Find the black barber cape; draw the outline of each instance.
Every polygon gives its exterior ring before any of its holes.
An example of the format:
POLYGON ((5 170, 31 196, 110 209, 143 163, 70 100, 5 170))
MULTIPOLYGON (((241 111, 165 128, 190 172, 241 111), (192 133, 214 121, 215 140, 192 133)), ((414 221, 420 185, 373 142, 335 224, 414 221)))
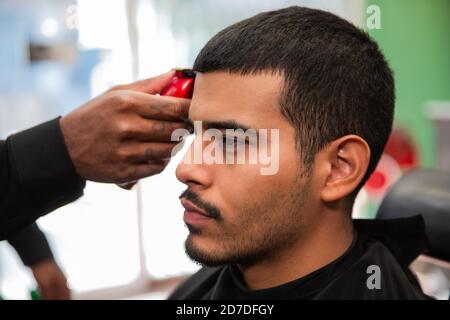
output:
POLYGON ((416 279, 407 267, 415 258, 426 249, 428 243, 424 230, 424 223, 421 216, 414 217, 389 220, 354 220, 355 236, 352 245, 341 257, 327 265, 303 277, 276 287, 253 291, 247 289, 242 276, 237 266, 230 265, 221 267, 203 268, 191 277, 173 292, 169 299, 318 299, 430 299, 423 294, 416 279), (369 266, 379 266, 380 288, 373 287, 374 282, 369 279, 370 285, 367 284, 369 277, 375 273, 369 266))

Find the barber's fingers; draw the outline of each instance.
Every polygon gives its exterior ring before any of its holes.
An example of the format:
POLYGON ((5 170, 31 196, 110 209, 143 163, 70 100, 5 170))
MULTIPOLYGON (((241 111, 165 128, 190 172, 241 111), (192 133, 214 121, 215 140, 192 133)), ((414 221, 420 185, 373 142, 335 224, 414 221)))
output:
POLYGON ((134 164, 130 163, 126 167, 123 171, 123 177, 116 184, 123 189, 130 190, 140 179, 144 178, 161 173, 167 165, 171 159, 167 158, 166 159, 152 160, 134 164))
POLYGON ((175 74, 175 70, 171 70, 167 72, 158 76, 138 81, 128 84, 119 85, 112 88, 111 91, 120 90, 133 90, 142 92, 146 93, 155 94, 160 93, 165 86, 168 85, 175 74))
POLYGON ((149 162, 163 160, 169 160, 177 154, 182 148, 184 144, 184 139, 180 142, 176 143, 151 143, 147 145, 142 145, 141 148, 144 152, 145 156, 145 160, 149 162))
POLYGON ((138 148, 134 148, 134 152, 130 154, 133 155, 128 161, 134 160, 135 163, 130 163, 128 173, 125 182, 116 184, 123 189, 127 190, 131 190, 138 180, 161 173, 169 163, 171 157, 175 155, 181 148, 183 142, 177 143, 153 143, 139 146, 138 148))
POLYGON ((166 96, 158 96, 130 90, 118 90, 108 93, 113 98, 112 102, 119 106, 125 111, 135 113, 139 115, 143 118, 155 120, 178 121, 182 121, 188 117, 189 109, 191 100, 189 99, 178 98, 166 96))
POLYGON ((148 95, 140 93, 136 93, 136 97, 141 99, 137 105, 137 112, 143 117, 149 119, 167 120, 174 121, 182 121, 183 119, 188 117, 190 104, 191 100, 189 99, 178 98, 166 96, 158 96, 148 95))
POLYGON ((125 182, 118 183, 117 186, 121 187, 122 189, 129 190, 141 179, 161 173, 169 163, 170 159, 163 159, 157 160, 148 161, 145 163, 133 165, 128 167, 127 171, 128 173, 125 182))
POLYGON ((170 158, 175 153, 174 150, 177 151, 178 147, 176 150, 177 143, 141 143, 132 147, 130 151, 125 153, 129 154, 128 160, 137 163, 143 164, 144 163, 151 163, 155 161, 165 160, 170 158))
POLYGON ((130 180, 137 180, 157 174, 161 173, 164 170, 168 163, 170 159, 163 159, 161 160, 154 160, 150 162, 143 164, 141 164, 134 166, 133 173, 130 177, 130 180))
POLYGON ((183 142, 177 143, 156 143, 136 143, 130 144, 117 150, 116 153, 117 160, 122 162, 128 165, 151 163, 169 159, 174 156, 182 148, 183 142))
POLYGON ((189 131, 183 122, 178 122, 154 120, 146 120, 142 119, 138 121, 135 121, 132 125, 124 124, 118 129, 121 136, 124 140, 134 140, 144 142, 179 142, 183 136, 189 133, 189 131))

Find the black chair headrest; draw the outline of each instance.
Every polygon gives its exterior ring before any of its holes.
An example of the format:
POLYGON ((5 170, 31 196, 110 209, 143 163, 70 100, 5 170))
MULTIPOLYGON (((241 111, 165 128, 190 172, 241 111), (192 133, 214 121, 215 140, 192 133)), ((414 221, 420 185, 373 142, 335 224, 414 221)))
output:
POLYGON ((423 216, 425 223, 426 231, 430 244, 430 250, 427 254, 439 259, 450 261, 450 172, 441 171, 432 169, 418 169, 409 172, 402 176, 398 182, 393 186, 383 200, 377 213, 376 219, 388 219, 413 216, 419 214, 423 216))

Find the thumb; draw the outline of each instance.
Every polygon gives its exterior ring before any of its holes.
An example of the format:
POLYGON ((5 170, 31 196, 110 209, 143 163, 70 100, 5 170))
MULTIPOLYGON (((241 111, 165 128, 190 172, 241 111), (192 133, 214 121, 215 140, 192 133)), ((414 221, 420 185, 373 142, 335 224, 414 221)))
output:
POLYGON ((175 70, 172 69, 166 73, 150 78, 137 81, 129 84, 121 85, 114 89, 127 90, 131 90, 138 91, 151 94, 156 94, 162 91, 163 88, 170 83, 171 79, 175 76, 175 70))

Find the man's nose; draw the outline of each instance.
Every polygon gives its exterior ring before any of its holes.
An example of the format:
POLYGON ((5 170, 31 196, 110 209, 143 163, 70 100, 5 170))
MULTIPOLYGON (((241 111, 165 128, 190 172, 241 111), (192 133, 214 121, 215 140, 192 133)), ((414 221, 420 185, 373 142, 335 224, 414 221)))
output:
MULTIPOLYGON (((209 187, 212 183, 212 165, 204 164, 202 157, 198 155, 194 155, 194 152, 203 152, 203 147, 199 148, 194 148, 195 140, 194 140, 181 161, 178 165, 176 169, 176 176, 179 181, 191 187, 195 185, 205 188, 209 187)), ((199 140, 199 137, 195 138, 199 140)))

